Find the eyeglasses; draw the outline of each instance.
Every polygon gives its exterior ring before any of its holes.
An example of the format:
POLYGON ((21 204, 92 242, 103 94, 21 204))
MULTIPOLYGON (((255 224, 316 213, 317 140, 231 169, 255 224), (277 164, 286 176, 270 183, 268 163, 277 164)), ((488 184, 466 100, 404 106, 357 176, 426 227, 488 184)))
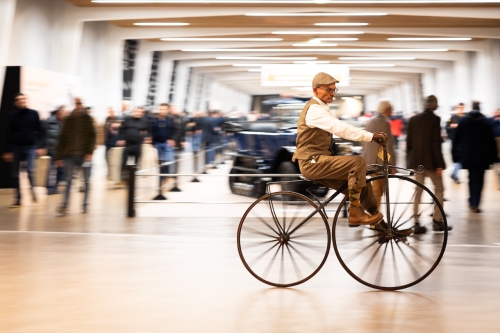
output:
POLYGON ((329 94, 336 93, 338 90, 338 88, 331 89, 329 88, 317 87, 321 89, 322 89, 329 94))

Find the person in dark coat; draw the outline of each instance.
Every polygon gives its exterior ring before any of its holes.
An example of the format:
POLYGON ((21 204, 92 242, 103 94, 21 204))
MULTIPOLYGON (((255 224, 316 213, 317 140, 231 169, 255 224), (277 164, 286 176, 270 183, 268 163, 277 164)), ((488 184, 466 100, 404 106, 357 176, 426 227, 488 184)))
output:
POLYGON ((497 161, 495 165, 495 169, 499 179, 499 191, 500 189, 500 163, 499 165, 500 159, 500 109, 497 109, 494 113, 492 118, 490 119, 494 134, 496 142, 497 150, 497 161))
POLYGON ((123 152, 122 165, 122 179, 125 180, 124 168, 127 162, 129 156, 133 156, 135 160, 135 164, 137 165, 141 154, 142 143, 150 143, 151 141, 149 134, 150 129, 148 120, 144 116, 144 109, 141 107, 137 107, 134 111, 132 116, 126 117, 119 128, 119 137, 117 142, 117 146, 126 146, 123 152))
POLYGON ((45 142, 48 154, 51 158, 51 163, 47 180, 47 195, 58 194, 57 186, 64 178, 64 167, 57 167, 55 161, 57 148, 59 140, 59 137, 66 111, 64 106, 60 106, 57 110, 53 111, 49 118, 43 122, 45 142))
MULTIPOLYGON (((424 105, 424 111, 412 117, 409 122, 407 132, 407 167, 411 169, 417 169, 419 165, 423 165, 425 169, 423 173, 416 173, 415 177, 416 181, 424 184, 426 176, 430 178, 434 185, 434 193, 442 207, 444 199, 444 189, 442 177, 442 173, 446 166, 442 152, 442 139, 441 135, 440 118, 433 113, 438 107, 438 100, 433 94, 426 98, 424 105)), ((421 234, 426 232, 427 228, 419 224, 419 208, 422 192, 421 188, 417 186, 414 204, 415 234, 421 234)), ((434 207, 433 222, 433 231, 444 231, 444 225, 442 221, 441 212, 437 206, 434 207)), ((448 230, 453 229, 449 225, 448 230)))
MULTIPOLYGON (((151 120, 151 133, 153 146, 157 149, 160 168, 160 173, 164 174, 169 173, 170 169, 169 165, 164 165, 164 163, 173 162, 175 158, 174 150, 175 146, 174 133, 174 122, 172 118, 168 116, 169 110, 169 105, 166 103, 161 103, 159 107, 157 117, 151 120)), ((160 177, 160 182, 163 183, 166 177, 160 177)))
POLYGON ((219 141, 219 136, 218 125, 216 115, 216 111, 210 111, 208 116, 202 118, 202 143, 204 144, 205 154, 205 165, 213 165, 215 158, 215 149, 219 141))
POLYGON ((88 199, 90 184, 89 180, 90 174, 90 166, 96 141, 96 130, 91 116, 86 111, 80 98, 75 98, 75 109, 64 119, 58 141, 56 152, 56 165, 59 167, 64 167, 64 173, 66 180, 66 186, 64 198, 62 203, 58 209, 60 216, 65 215, 68 205, 70 196, 73 177, 75 169, 81 168, 83 172, 84 182, 83 214, 87 212, 88 199))
MULTIPOLYGON (((457 130, 458 124, 460 120, 464 115, 464 103, 460 103, 455 107, 455 112, 447 122, 446 125, 446 130, 449 140, 453 141, 455 135, 457 130)), ((454 168, 451 177, 456 184, 460 184, 458 176, 458 172, 462 167, 460 163, 454 163, 454 168)))
POLYGON ((8 114, 7 123, 7 145, 6 150, 2 157, 7 162, 12 162, 12 176, 14 180, 15 192, 14 203, 9 207, 18 208, 21 204, 21 193, 19 180, 20 170, 20 162, 26 161, 26 167, 31 188, 32 201, 36 202, 36 196, 34 190, 34 172, 33 168, 36 155, 45 155, 42 124, 37 111, 27 108, 27 100, 24 94, 19 93, 14 96, 14 110, 8 114))
POLYGON ((497 161, 497 154, 495 138, 490 121, 480 112, 480 102, 473 102, 473 106, 472 110, 460 120, 452 145, 453 161, 461 163, 464 169, 467 169, 469 173, 469 205, 472 212, 478 213, 482 212, 479 208, 484 181, 484 172, 493 164, 497 161))

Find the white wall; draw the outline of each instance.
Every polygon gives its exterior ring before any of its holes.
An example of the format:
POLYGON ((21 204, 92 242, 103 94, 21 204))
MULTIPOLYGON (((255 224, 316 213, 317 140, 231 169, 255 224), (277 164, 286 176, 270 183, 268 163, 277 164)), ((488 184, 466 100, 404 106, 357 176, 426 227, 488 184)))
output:
POLYGON ((12 66, 29 66, 54 71, 58 71, 58 64, 60 51, 60 47, 62 4, 60 1, 45 0, 18 0, 16 7, 12 32, 9 49, 7 65, 12 66))
POLYGON ((77 75, 82 78, 82 89, 81 96, 85 105, 93 107, 93 115, 99 122, 103 122, 107 115, 107 108, 113 105, 108 98, 105 87, 106 75, 106 64, 104 55, 106 54, 108 46, 107 41, 108 24, 103 22, 85 22, 83 29, 82 38, 77 65, 77 75))

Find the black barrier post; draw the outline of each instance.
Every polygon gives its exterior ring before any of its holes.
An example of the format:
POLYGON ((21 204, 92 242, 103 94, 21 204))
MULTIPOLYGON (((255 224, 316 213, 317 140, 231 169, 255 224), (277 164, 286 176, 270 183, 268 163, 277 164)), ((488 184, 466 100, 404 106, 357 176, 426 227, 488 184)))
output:
POLYGON ((175 160, 172 166, 174 166, 175 173, 174 176, 173 177, 174 181, 174 185, 173 188, 169 191, 174 192, 181 192, 181 190, 178 186, 178 179, 176 175, 175 174, 177 174, 179 169, 179 155, 177 154, 175 154, 175 160))
MULTIPOLYGON (((153 198, 153 200, 167 200, 167 199, 162 193, 162 176, 159 176, 159 182, 158 191, 158 195, 153 198)), ((160 174, 161 172, 161 166, 160 168, 160 174)))
MULTIPOLYGON (((193 173, 197 173, 198 171, 198 151, 193 151, 193 173)), ((200 181, 195 175, 191 182, 200 182, 200 181)))
POLYGON ((136 177, 137 165, 127 165, 129 177, 128 182, 128 190, 127 211, 127 217, 135 217, 135 181, 136 177))

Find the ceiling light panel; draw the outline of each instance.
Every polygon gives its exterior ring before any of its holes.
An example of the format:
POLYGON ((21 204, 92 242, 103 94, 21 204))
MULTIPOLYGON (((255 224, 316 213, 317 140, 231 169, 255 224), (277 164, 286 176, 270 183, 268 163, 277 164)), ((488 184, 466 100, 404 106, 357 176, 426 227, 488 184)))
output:
POLYGON ((339 57, 338 60, 355 61, 359 60, 362 61, 368 61, 379 60, 383 61, 392 60, 414 60, 417 58, 411 57, 339 57))
POLYGON ((304 60, 302 61, 311 60, 315 60, 318 58, 316 57, 254 57, 251 56, 247 57, 216 57, 217 60, 286 60, 284 61, 289 60, 291 61, 296 60, 304 60))
POLYGON ((392 41, 469 41, 473 38, 465 37, 412 37, 410 38, 387 38, 387 40, 392 41))
POLYGON ((316 31, 276 31, 271 33, 274 34, 299 35, 345 35, 364 34, 364 32, 360 31, 334 31, 336 30, 329 31, 325 31, 320 30, 316 31))
POLYGON ((388 13, 247 13, 246 16, 256 16, 279 17, 337 17, 358 16, 386 16, 388 13))
POLYGON ((284 39, 282 38, 214 38, 208 37, 206 38, 202 37, 198 38, 194 37, 193 38, 181 37, 175 37, 171 38, 161 38, 162 41, 228 41, 232 42, 239 41, 270 41, 268 42, 275 41, 281 41, 284 39))
POLYGON ((377 49, 379 48, 351 48, 339 49, 335 48, 327 49, 319 49, 315 48, 303 49, 296 48, 288 49, 273 48, 263 49, 234 49, 230 48, 226 49, 222 48, 193 48, 191 49, 183 49, 180 51, 187 52, 241 52, 239 53, 248 52, 312 52, 310 53, 319 52, 447 52, 449 49, 433 48, 426 49, 424 48, 421 49, 417 48, 399 48, 395 49, 385 48, 377 49))
POLYGON ((320 37, 322 38, 316 38, 315 40, 319 41, 317 42, 330 41, 356 41, 360 39, 352 37, 342 38, 343 37, 337 38, 324 38, 320 37))
POLYGON ((338 44, 332 43, 298 43, 296 44, 292 44, 292 46, 297 47, 321 47, 330 46, 335 47, 333 46, 338 46, 338 44))
POLYGON ((155 26, 153 27, 160 26, 185 26, 189 25, 189 23, 177 22, 138 22, 133 24, 136 26, 155 26))
POLYGON ((316 23, 313 25, 318 26, 366 26, 370 24, 366 23, 330 23, 327 22, 323 23, 316 23))

